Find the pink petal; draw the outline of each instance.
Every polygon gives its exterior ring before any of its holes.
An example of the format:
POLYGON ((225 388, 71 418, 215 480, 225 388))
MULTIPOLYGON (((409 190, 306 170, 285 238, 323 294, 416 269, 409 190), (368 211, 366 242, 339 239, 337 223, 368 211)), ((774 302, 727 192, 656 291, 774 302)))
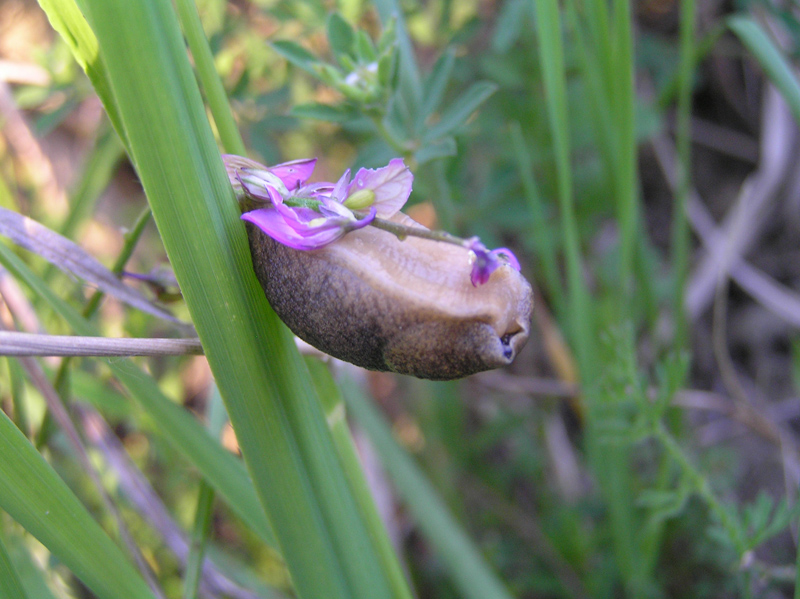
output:
POLYGON ((411 191, 413 180, 413 175, 400 157, 391 160, 387 166, 377 169, 360 169, 348 189, 348 195, 358 190, 369 189, 376 194, 375 205, 379 216, 387 218, 399 211, 407 201, 411 191))
POLYGON ((317 159, 313 158, 311 159, 302 159, 284 163, 268 168, 271 173, 280 178, 289 190, 296 189, 306 182, 313 172, 317 159))
POLYGON ((343 203, 347 196, 348 192, 348 184, 350 180, 350 169, 347 169, 342 175, 334 187, 330 197, 339 203, 343 203))
POLYGON ((244 169, 267 170, 267 167, 255 161, 245 157, 231 154, 223 154, 222 158, 227 171, 230 177, 234 174, 236 169, 244 169))
POLYGON ((271 187, 265 183, 260 183, 256 184, 252 180, 244 178, 241 174, 249 172, 245 170, 237 170, 235 173, 236 180, 244 191, 252 198, 262 201, 267 202, 271 201, 271 194, 270 190, 274 191, 280 198, 280 194, 271 187))
POLYGON ((320 248, 336 240, 346 233, 341 227, 317 229, 307 233, 298 232, 288 224, 281 213, 274 209, 268 208, 250 211, 243 214, 241 218, 246 221, 251 222, 276 241, 294 249, 303 250, 311 250, 320 248))
POLYGON ((501 255, 505 257, 509 265, 517 271, 521 271, 521 267, 518 260, 511 250, 504 248, 499 248, 492 251, 491 253, 495 255, 501 255))
MULTIPOLYGON (((290 208, 279 202, 272 208, 258 209, 244 213, 241 218, 256 225, 266 234, 280 243, 299 250, 311 250, 323 247, 337 240, 348 232, 368 225, 375 217, 375 208, 373 207, 365 218, 354 221, 343 218, 334 218, 326 219, 318 225, 310 225, 294 211, 307 209, 290 208)), ((317 218, 324 218, 316 212, 317 218)), ((303 217, 309 216, 303 213, 303 217)))

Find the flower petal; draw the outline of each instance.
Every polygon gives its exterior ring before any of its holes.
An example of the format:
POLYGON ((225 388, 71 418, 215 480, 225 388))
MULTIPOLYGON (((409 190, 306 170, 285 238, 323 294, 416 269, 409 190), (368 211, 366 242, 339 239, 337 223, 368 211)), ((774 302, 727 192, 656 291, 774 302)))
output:
POLYGON ((241 218, 255 225, 271 238, 289 247, 300 250, 311 250, 320 248, 340 238, 346 232, 340 227, 317 227, 301 233, 290 225, 278 210, 271 208, 265 208, 244 213, 241 218))
POLYGON ((310 159, 301 159, 280 164, 269 168, 270 172, 280 178, 289 190, 294 190, 304 184, 310 177, 314 169, 317 159, 314 158, 310 159))
POLYGON ((376 213, 374 206, 368 215, 362 219, 357 220, 341 217, 327 218, 312 210, 304 208, 291 208, 286 206, 281 202, 277 202, 273 208, 258 209, 244 213, 241 218, 256 225, 266 234, 280 243, 299 250, 309 250, 318 249, 337 240, 350 231, 364 227, 374 220, 376 213), (309 214, 299 212, 308 210, 309 214))
POLYGON ((230 154, 223 154, 222 158, 230 179, 234 182, 236 170, 245 169, 265 170, 268 168, 259 163, 246 157, 230 154))
MULTIPOLYGON (((271 202, 271 196, 269 190, 273 190, 280 198, 280 193, 273 188, 273 185, 283 186, 283 182, 266 171, 254 171, 250 169, 240 169, 235 172, 236 180, 239 186, 244 192, 250 198, 264 202, 271 202)), ((234 189, 238 192, 237 184, 234 184, 234 189)))
POLYGON ((350 181, 350 169, 347 169, 342 175, 334 187, 331 194, 331 198, 340 203, 344 203, 345 200, 348 193, 348 185, 350 181))
MULTIPOLYGON (((377 169, 360 169, 348 187, 348 195, 362 189, 370 189, 375 193, 376 197, 374 204, 380 217, 387 218, 399 211, 407 201, 411 191, 413 180, 413 175, 400 157, 391 160, 387 166, 377 169)), ((334 196, 344 201, 347 197, 334 196)))
POLYGON ((263 196, 263 185, 271 185, 282 191, 294 190, 306 182, 312 173, 317 159, 304 159, 287 162, 271 167, 267 167, 251 159, 235 155, 224 154, 222 156, 229 179, 237 194, 243 191, 255 199, 266 200, 263 196))
POLYGON ((506 259, 508 264, 517 271, 519 272, 521 269, 519 262, 514 254, 509 249, 505 248, 499 248, 492 251, 491 253, 497 256, 502 256, 506 259))
POLYGON ((473 263, 470 275, 470 280, 473 286, 477 287, 488 282, 492 273, 498 268, 499 263, 496 257, 489 252, 475 252, 476 257, 473 263))
POLYGON ((503 265, 508 265, 520 272, 520 265, 514 254, 506 248, 500 248, 490 251, 483 245, 477 237, 473 237, 470 241, 469 249, 474 255, 470 277, 471 283, 476 287, 484 284, 488 282, 492 273, 498 268, 503 265), (503 256, 502 262, 498 257, 503 256))

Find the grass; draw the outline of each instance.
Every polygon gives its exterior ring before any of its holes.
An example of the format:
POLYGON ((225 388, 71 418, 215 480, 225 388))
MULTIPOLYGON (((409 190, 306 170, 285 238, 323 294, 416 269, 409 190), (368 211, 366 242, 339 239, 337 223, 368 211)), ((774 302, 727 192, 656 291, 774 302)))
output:
MULTIPOLYGON (((791 335, 762 307, 760 332, 776 330, 776 357, 764 367, 760 336, 741 327, 753 300, 719 287, 715 317, 687 315, 683 301, 695 278, 691 203, 698 195, 721 215, 743 182, 703 145, 702 123, 714 118, 721 135, 763 135, 729 114, 759 106, 747 84, 720 83, 713 66, 724 61, 779 90, 796 122, 800 120, 800 88, 793 68, 799 28, 794 17, 767 2, 701 22, 694 0, 680 1, 673 28, 648 8, 625 1, 504 0, 487 19, 479 7, 442 0, 417 6, 382 0, 372 3, 224 2, 89 0, 39 0, 58 39, 24 60, 42 63, 50 85, 16 84, 15 100, 36 97, 25 116, 92 149, 82 158, 66 215, 50 214, 40 182, 19 174, 34 169, 11 135, 0 153, 0 205, 42 218, 61 234, 99 253, 116 276, 169 262, 182 292, 172 309, 195 326, 206 358, 72 359, 41 365, 78 426, 84 400, 106 418, 189 543, 188 558, 163 558, 161 531, 148 528, 146 510, 125 496, 111 457, 82 438, 121 517, 116 520, 41 399, 46 388, 10 357, 0 375, 0 455, 0 500, 0 595, 66 597, 88 592, 97 597, 197 597, 210 580, 200 563, 208 558, 234 597, 272 597, 692 597, 789 595, 800 571, 790 531, 799 517, 782 480, 792 481, 796 434, 753 399, 795 392, 788 363, 800 364, 791 335), (272 161, 318 155, 323 178, 402 155, 415 172, 411 209, 462 236, 480 235, 488 247, 511 246, 536 289, 535 335, 512 368, 454 383, 428 383, 376 372, 367 375, 300 355, 254 278, 245 234, 219 153, 257 156, 272 161), (81 134, 69 128, 70 106, 88 106, 98 97, 107 116, 81 134), (671 148, 677 184, 673 195, 660 180, 652 147, 671 148), (366 91, 350 89, 349 70, 381 57, 375 84, 366 91), (745 425, 745 440, 708 441, 711 424, 730 432, 734 421, 745 425), (138 566, 120 541, 127 529, 144 561, 138 566), (748 468, 772 494, 750 492, 748 468), (716 356, 702 341, 714 332, 716 356)), ((175 337, 179 329, 95 293, 40 258, 2 243, 0 261, 12 282, 0 288, 9 310, 3 325, 87 336, 175 337)), ((792 252, 793 219, 771 222, 752 253, 792 252)), ((753 262, 789 289, 797 274, 766 258, 753 262)))

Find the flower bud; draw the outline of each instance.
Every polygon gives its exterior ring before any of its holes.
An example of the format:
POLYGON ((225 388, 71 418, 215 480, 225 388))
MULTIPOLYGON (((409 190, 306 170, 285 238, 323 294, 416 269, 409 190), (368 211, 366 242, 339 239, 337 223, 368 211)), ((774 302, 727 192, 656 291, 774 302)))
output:
POLYGON ((344 206, 352 210, 363 210, 370 207, 375 202, 376 196, 375 192, 370 189, 360 189, 351 194, 344 202, 344 206))

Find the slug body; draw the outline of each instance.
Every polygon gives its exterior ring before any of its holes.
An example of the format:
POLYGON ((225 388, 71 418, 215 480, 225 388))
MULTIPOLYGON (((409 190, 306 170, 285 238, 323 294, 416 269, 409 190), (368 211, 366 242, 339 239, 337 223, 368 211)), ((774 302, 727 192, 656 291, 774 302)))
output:
MULTIPOLYGON (((248 222, 247 226, 255 272, 274 311, 297 336, 323 352, 368 369, 395 372, 433 380, 449 380, 510 364, 528 338, 533 304, 531 286, 514 268, 504 264, 492 273, 489 282, 476 288, 470 282, 470 251, 461 247, 411 236, 402 241, 392 234, 370 227, 352 232, 324 248, 308 251, 295 250, 279 243, 248 222)), ((409 226, 422 226, 400 212, 388 219, 409 226)))

